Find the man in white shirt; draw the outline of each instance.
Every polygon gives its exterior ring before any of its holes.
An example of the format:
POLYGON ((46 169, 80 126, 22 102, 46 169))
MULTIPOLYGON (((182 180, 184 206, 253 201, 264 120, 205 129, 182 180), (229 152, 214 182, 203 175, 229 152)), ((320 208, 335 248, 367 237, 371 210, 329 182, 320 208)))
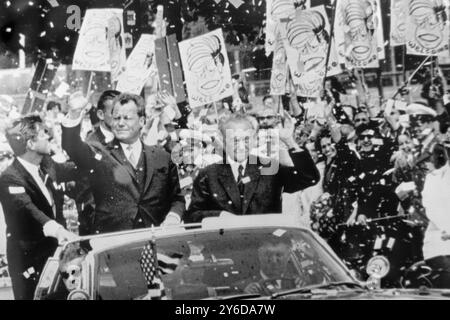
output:
POLYGON ((71 164, 58 164, 52 161, 49 156, 50 150, 50 137, 39 116, 28 116, 16 122, 11 130, 7 134, 8 141, 15 155, 15 160, 4 172, 0 178, 0 201, 3 208, 7 230, 7 252, 8 266, 12 281, 14 294, 16 299, 32 299, 40 273, 48 258, 53 255, 57 245, 69 240, 75 239, 76 235, 69 232, 63 226, 65 222, 62 211, 64 200, 61 183, 73 180, 76 171, 71 164))

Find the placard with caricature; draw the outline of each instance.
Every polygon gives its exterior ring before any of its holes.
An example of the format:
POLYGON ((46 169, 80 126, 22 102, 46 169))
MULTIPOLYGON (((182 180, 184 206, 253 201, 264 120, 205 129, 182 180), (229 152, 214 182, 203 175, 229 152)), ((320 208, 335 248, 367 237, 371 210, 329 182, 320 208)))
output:
POLYGON ((77 45, 74 55, 72 67, 73 70, 82 70, 106 72, 111 72, 111 79, 115 81, 124 69, 126 61, 126 56, 124 42, 123 13, 123 9, 88 9, 83 20, 77 45))
POLYGON ((155 35, 146 34, 142 34, 138 42, 128 58, 125 70, 119 77, 116 90, 136 94, 140 94, 145 84, 149 78, 157 76, 158 71, 156 66, 155 51, 155 35))
POLYGON ((283 41, 280 36, 276 42, 273 56, 273 60, 271 73, 270 90, 270 95, 284 95, 287 91, 288 69, 286 50, 285 50, 283 41))
POLYGON ((233 90, 230 66, 222 31, 222 29, 217 29, 208 33, 179 43, 180 54, 182 62, 190 105, 191 108, 199 107, 222 99, 229 96, 233 95, 233 90))
POLYGON ((390 46, 398 46, 406 44, 406 28, 408 16, 408 4, 409 0, 391 0, 391 15, 390 19, 391 23, 390 22, 391 27, 390 34, 390 46))
POLYGON ((384 59, 384 40, 382 39, 381 14, 379 1, 373 0, 337 0, 336 7, 335 32, 339 54, 348 69, 359 68, 375 68, 379 67, 379 59, 384 59))
POLYGON ((449 18, 448 1, 442 0, 409 0, 407 9, 409 16, 407 23, 406 42, 407 54, 422 55, 427 56, 431 55, 436 56, 445 55, 449 55, 449 18))
POLYGON ((266 27, 265 32, 266 40, 265 45, 266 55, 270 55, 275 49, 279 28, 279 24, 284 22, 294 15, 297 9, 306 9, 310 7, 310 0, 266 0, 266 27))
POLYGON ((328 52, 330 48, 330 54, 328 75, 334 75, 340 72, 336 54, 336 50, 330 47, 333 43, 330 44, 330 27, 324 6, 318 6, 304 10, 297 10, 296 15, 283 28, 282 34, 287 55, 287 59, 293 82, 298 87, 297 94, 306 97, 319 97, 322 89, 328 52))

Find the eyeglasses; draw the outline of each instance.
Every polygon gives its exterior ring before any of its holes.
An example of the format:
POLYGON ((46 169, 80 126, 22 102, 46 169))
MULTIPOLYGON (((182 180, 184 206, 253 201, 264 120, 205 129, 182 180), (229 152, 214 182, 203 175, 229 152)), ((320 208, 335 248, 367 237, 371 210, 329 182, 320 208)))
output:
POLYGON ((356 123, 368 123, 368 119, 364 118, 359 118, 358 120, 358 118, 353 121, 356 123))
POLYGON ((68 271, 60 271, 60 274, 63 279, 66 280, 71 276, 76 276, 74 275, 80 274, 81 270, 81 267, 77 266, 71 266, 66 270, 68 271))
POLYGON ((259 121, 268 120, 272 120, 276 119, 276 116, 258 116, 257 119, 259 121))

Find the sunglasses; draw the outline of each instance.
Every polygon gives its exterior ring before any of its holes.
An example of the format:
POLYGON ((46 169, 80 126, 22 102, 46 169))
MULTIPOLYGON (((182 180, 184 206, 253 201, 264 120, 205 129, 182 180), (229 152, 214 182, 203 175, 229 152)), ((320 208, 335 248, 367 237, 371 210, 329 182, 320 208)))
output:
POLYGON ((276 116, 258 116, 257 119, 259 121, 268 120, 272 120, 276 119, 276 116))

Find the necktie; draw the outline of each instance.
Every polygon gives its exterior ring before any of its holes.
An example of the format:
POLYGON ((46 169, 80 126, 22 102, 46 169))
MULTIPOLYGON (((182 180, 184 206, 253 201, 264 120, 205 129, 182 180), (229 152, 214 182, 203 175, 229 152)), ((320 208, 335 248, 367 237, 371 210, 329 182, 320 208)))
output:
POLYGON ((132 145, 129 145, 127 148, 127 149, 129 153, 128 159, 131 164, 132 165, 134 169, 136 169, 138 160, 134 154, 133 150, 132 145))
POLYGON ((44 183, 45 184, 46 184, 45 177, 45 175, 41 168, 39 168, 38 172, 41 179, 44 183))
POLYGON ((238 170, 238 179, 237 179, 239 191, 240 192, 241 202, 244 195, 244 188, 245 186, 242 180, 244 176, 243 171, 244 173, 244 169, 242 165, 239 165, 238 170))

